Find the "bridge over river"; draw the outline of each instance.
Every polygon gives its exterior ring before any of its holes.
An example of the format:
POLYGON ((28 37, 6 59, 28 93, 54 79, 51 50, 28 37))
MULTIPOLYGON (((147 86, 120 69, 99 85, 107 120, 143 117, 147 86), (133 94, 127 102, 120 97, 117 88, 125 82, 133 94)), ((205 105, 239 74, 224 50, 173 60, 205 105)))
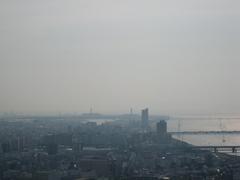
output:
POLYGON ((197 134, 195 135, 200 134, 240 134, 240 131, 181 131, 177 132, 169 132, 170 134, 175 135, 193 135, 197 134))
POLYGON ((240 150, 240 146, 233 146, 235 145, 231 146, 217 146, 211 145, 209 146, 193 146, 190 148, 195 149, 210 150, 214 152, 223 151, 231 151, 233 153, 237 153, 238 150, 240 150))

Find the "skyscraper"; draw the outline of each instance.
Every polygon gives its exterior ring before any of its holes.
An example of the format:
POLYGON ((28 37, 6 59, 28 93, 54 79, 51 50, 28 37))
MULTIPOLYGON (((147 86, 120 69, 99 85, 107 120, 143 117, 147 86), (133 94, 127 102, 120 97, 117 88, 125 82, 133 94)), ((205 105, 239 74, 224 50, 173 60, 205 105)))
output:
POLYGON ((143 108, 141 116, 142 124, 143 129, 144 128, 148 128, 149 121, 149 117, 148 108, 144 109, 143 108))
POLYGON ((157 125, 157 134, 161 136, 165 136, 167 133, 167 125, 166 121, 162 120, 158 122, 157 125))

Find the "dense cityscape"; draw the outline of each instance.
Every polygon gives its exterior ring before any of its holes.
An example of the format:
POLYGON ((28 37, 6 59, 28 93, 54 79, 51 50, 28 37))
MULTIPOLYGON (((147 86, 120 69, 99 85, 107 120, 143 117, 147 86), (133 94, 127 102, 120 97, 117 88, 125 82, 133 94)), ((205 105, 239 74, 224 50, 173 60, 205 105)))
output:
POLYGON ((92 113, 84 114, 80 116, 65 116, 33 117, 25 116, 1 118, 0 125, 0 180, 51 180, 110 179, 115 180, 142 179, 165 180, 169 179, 184 180, 200 179, 207 180, 235 180, 240 178, 240 158, 238 157, 216 152, 212 152, 208 150, 195 149, 192 145, 173 138, 167 130, 168 117, 155 117, 149 116, 148 109, 143 109, 141 115, 131 114, 110 116, 92 113), (102 123, 102 119, 107 120, 102 123))

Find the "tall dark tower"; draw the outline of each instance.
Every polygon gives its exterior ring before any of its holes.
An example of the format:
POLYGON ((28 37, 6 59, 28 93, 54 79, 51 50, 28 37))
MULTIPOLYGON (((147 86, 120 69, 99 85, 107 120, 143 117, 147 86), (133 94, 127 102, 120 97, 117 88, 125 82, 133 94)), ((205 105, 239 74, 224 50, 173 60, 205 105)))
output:
POLYGON ((144 128, 148 128, 149 122, 149 115, 148 108, 144 109, 143 108, 141 116, 142 124, 143 129, 144 128))
POLYGON ((58 150, 58 144, 56 142, 56 136, 52 134, 48 135, 47 134, 45 145, 46 143, 46 148, 49 155, 53 155, 57 154, 58 150))
POLYGON ((161 121, 157 123, 157 134, 160 136, 165 136, 167 133, 167 125, 166 121, 162 120, 161 121))

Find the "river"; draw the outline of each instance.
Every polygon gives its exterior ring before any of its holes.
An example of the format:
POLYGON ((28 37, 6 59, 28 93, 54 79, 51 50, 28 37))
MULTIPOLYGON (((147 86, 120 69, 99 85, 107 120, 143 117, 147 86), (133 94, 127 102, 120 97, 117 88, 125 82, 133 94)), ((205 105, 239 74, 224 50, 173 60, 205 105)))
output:
MULTIPOLYGON (((223 116, 183 116, 173 117, 168 120, 168 130, 169 132, 174 131, 174 132, 189 131, 240 131, 240 116, 225 115, 223 116)), ((174 135, 173 137, 184 141, 194 145, 240 145, 240 134, 190 134, 184 135, 174 135)))

